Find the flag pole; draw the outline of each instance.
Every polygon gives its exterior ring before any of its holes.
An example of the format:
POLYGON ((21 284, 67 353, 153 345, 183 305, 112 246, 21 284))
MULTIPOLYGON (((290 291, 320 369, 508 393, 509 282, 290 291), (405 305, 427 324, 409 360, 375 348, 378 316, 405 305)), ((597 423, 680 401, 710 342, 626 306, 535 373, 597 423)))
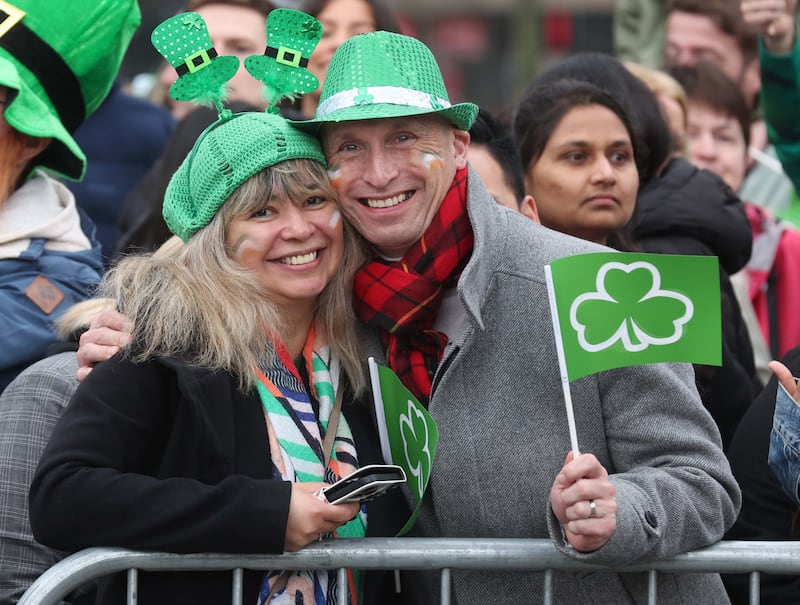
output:
POLYGON ((368 364, 373 395, 374 406, 379 436, 380 448, 385 464, 391 464, 395 463, 392 458, 386 421, 377 363, 371 355, 368 359, 368 364))
POLYGON ((580 453, 579 449, 570 388, 563 345, 562 335, 559 320, 551 269, 550 264, 544 266, 552 324, 553 326, 558 361, 562 387, 565 403, 571 446, 574 457, 578 457, 580 453))

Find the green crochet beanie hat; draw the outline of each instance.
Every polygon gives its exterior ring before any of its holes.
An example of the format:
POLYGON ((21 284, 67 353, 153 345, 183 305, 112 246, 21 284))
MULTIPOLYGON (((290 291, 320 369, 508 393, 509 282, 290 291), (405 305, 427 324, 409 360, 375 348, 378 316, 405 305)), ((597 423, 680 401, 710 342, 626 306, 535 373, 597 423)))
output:
POLYGON ((186 242, 196 232, 209 223, 223 204, 238 187, 252 176, 264 169, 286 160, 295 159, 311 159, 326 167, 325 159, 318 141, 312 136, 298 130, 277 113, 245 112, 216 123, 201 136, 192 151, 173 176, 165 193, 163 214, 170 231, 186 242))
POLYGON ((471 103, 451 104, 439 67, 430 49, 417 39, 400 34, 379 31, 354 36, 343 43, 334 54, 328 68, 315 118, 311 120, 296 122, 297 127, 314 132, 323 123, 432 114, 439 114, 446 118, 458 129, 467 130, 473 125, 479 107, 471 103))
POLYGON ((77 127, 102 103, 111 87, 131 38, 140 22, 140 13, 136 0, 0 0, 0 85, 9 88, 8 102, 4 111, 5 121, 16 130, 33 137, 52 138, 50 146, 34 160, 37 165, 74 180, 82 178, 85 168, 85 156, 71 135, 77 127))

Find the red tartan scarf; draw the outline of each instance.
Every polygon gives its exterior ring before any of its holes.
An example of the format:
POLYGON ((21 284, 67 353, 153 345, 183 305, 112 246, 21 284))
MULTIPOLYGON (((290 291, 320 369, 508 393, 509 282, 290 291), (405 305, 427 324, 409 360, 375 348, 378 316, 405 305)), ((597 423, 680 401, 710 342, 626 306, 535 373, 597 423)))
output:
POLYGON ((444 291, 454 286, 470 257, 473 248, 474 236, 466 209, 467 195, 466 189, 467 168, 459 170, 439 210, 423 236, 397 262, 377 259, 367 263, 356 275, 354 285, 356 310, 360 318, 368 324, 381 329, 387 350, 387 362, 406 387, 422 402, 427 405, 435 372, 447 343, 447 336, 433 329, 444 291))

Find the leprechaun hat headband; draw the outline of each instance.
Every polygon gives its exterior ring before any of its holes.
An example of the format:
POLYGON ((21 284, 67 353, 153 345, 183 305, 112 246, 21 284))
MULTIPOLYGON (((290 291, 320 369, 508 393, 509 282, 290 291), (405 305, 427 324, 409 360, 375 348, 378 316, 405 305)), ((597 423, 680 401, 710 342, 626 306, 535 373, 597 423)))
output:
POLYGON ((239 59, 234 56, 218 56, 210 37, 206 23, 198 13, 188 12, 173 16, 157 26, 151 34, 151 42, 158 51, 175 69, 179 77, 172 85, 169 92, 170 96, 178 101, 194 101, 200 104, 204 104, 225 96, 224 86, 236 73, 239 68, 239 59))
POLYGON ((267 18, 267 36, 282 40, 278 52, 271 53, 269 41, 266 54, 248 57, 244 64, 265 83, 264 93, 268 103, 267 112, 246 112, 235 114, 221 105, 225 95, 225 74, 229 79, 233 74, 215 53, 209 53, 210 44, 197 51, 198 47, 206 44, 203 32, 207 33, 202 17, 194 13, 186 13, 170 18, 155 29, 160 33, 152 35, 154 46, 167 58, 168 52, 177 65, 192 63, 193 67, 179 70, 179 80, 186 79, 186 85, 172 87, 170 95, 179 94, 186 100, 215 104, 220 118, 204 131, 171 179, 164 196, 163 215, 170 231, 185 241, 210 222, 223 204, 242 183, 264 169, 284 161, 294 159, 309 159, 326 166, 324 155, 316 138, 297 129, 279 114, 277 104, 282 98, 306 91, 312 79, 317 80, 293 57, 309 55, 321 36, 321 24, 310 15, 291 9, 274 9, 267 18))
POLYGON ((313 132, 323 123, 432 114, 442 115, 460 130, 469 130, 477 114, 478 107, 470 102, 451 105, 439 67, 430 49, 417 39, 400 34, 380 31, 353 36, 343 43, 334 54, 329 65, 318 106, 313 120, 295 122, 296 126, 313 132))
POLYGON ((319 86, 319 80, 306 68, 311 54, 321 38, 323 29, 321 24, 317 19, 299 11, 288 9, 274 9, 269 14, 266 25, 267 46, 264 55, 253 55, 245 59, 245 67, 252 76, 265 84, 264 97, 270 99, 284 91, 292 91, 291 95, 314 92, 319 86))
POLYGON ((71 135, 77 127, 99 106, 110 90, 130 40, 140 21, 140 12, 136 0, 14 0, 0 2, 0 84, 10 89, 3 117, 11 127, 29 136, 53 139, 46 150, 35 159, 35 164, 74 180, 82 178, 85 168, 85 156, 71 135))

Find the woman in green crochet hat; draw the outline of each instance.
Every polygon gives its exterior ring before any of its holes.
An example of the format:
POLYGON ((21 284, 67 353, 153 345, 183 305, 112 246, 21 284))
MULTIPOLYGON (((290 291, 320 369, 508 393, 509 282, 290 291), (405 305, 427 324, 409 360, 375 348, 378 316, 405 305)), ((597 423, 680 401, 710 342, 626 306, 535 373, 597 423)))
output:
MULTIPOLYGON (((57 548, 73 549, 94 545, 187 552, 277 553, 297 550, 324 537, 362 537, 366 534, 367 504, 330 504, 314 492, 365 464, 381 462, 367 406, 350 405, 367 388, 351 304, 352 277, 364 258, 356 234, 343 222, 318 141, 273 112, 232 114, 223 109, 219 120, 203 133, 170 182, 164 201, 164 216, 171 230, 186 243, 173 257, 130 256, 106 274, 102 290, 134 324, 129 350, 96 367, 80 387, 45 450, 30 495, 31 523, 36 539, 57 548)), ((337 584, 335 571, 245 571, 243 602, 323 604, 333 602, 337 584)), ((268 85, 271 109, 283 90, 306 87, 308 74, 297 71, 294 53, 302 47, 294 38, 319 36, 317 22, 301 12, 278 9, 271 13, 267 27, 280 23, 285 43, 279 53, 287 63, 248 56, 245 67, 268 85)), ((157 574, 139 574, 140 602, 221 603, 230 599, 230 574, 157 574)), ((220 58, 187 42, 187 62, 205 63, 184 86, 213 91, 224 68, 208 69, 220 58)), ((155 30, 154 44, 199 30, 196 14, 176 16, 155 30)), ((348 586, 354 604, 362 581, 351 574, 348 586)), ((102 602, 110 602, 119 587, 104 584, 102 602)))
POLYGON ((71 134, 101 104, 112 84, 129 41, 141 18, 135 0, 13 0, 0 2, 0 328, 4 345, 0 351, 0 391, 23 368, 45 355, 47 347, 57 339, 52 325, 64 310, 88 296, 101 277, 103 268, 99 245, 93 241, 94 226, 80 215, 70 191, 47 173, 80 180, 85 170, 85 158, 71 134))

